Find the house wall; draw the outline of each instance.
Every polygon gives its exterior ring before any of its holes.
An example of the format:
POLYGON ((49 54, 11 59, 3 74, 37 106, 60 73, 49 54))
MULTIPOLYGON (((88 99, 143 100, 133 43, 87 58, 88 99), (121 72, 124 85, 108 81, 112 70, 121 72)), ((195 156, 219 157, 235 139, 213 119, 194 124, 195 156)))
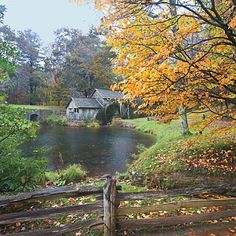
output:
POLYGON ((71 102, 68 106, 66 110, 67 119, 70 120, 89 120, 96 119, 96 117, 100 109, 98 108, 78 108, 75 113, 74 109, 77 108, 74 103, 74 101, 71 101, 71 102))
POLYGON ((68 120, 73 120, 74 114, 74 112, 75 104, 73 100, 71 100, 71 101, 67 107, 66 112, 66 116, 68 120))

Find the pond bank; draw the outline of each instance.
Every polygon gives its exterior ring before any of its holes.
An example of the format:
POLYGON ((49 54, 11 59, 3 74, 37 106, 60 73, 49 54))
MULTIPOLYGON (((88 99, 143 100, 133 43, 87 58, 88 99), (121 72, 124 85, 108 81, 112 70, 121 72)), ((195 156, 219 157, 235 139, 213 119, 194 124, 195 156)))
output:
POLYGON ((69 121, 66 116, 67 115, 57 114, 50 114, 46 116, 45 115, 44 119, 40 120, 41 125, 58 126, 56 125, 63 126, 67 126, 73 128, 83 127, 84 128, 98 128, 102 126, 99 121, 95 120, 87 120, 83 121, 77 120, 69 121))
POLYGON ((150 188, 170 188, 192 186, 218 184, 231 183, 236 171, 235 163, 236 161, 236 146, 234 137, 236 133, 235 124, 229 122, 219 121, 209 127, 200 135, 196 133, 201 124, 201 119, 198 119, 193 122, 190 118, 190 127, 193 135, 183 137, 180 133, 179 120, 174 121, 169 124, 164 124, 154 120, 150 120, 145 118, 131 120, 116 120, 113 124, 125 127, 134 128, 142 132, 155 135, 156 143, 148 148, 142 148, 139 154, 134 155, 134 159, 128 167, 128 171, 135 182, 144 184, 150 188))
POLYGON ((75 128, 77 127, 92 128, 97 128, 101 127, 101 125, 98 121, 94 120, 90 120, 86 121, 67 121, 65 125, 69 127, 75 128))

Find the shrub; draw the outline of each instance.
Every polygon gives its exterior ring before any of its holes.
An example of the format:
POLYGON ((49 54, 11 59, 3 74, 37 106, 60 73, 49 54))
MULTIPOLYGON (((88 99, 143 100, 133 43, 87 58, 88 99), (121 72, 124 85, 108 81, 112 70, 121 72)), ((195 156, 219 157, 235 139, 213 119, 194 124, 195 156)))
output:
POLYGON ((128 172, 122 173, 117 172, 116 174, 116 178, 120 180, 128 180, 129 178, 129 173, 128 172))
POLYGON ((79 165, 74 164, 63 170, 59 173, 59 180, 63 182, 63 180, 65 184, 67 184, 71 182, 76 181, 83 180, 85 178, 86 174, 85 172, 80 165, 79 165))
POLYGON ((41 185, 45 182, 45 173, 47 166, 47 161, 43 159, 36 160, 31 158, 13 157, 0 157, 0 191, 17 191, 15 192, 30 190, 35 188, 41 185))
POLYGON ((36 136, 36 132, 38 128, 38 125, 34 122, 25 119, 27 113, 26 110, 20 109, 16 109, 12 108, 7 105, 1 105, 0 103, 0 141, 1 139, 0 146, 0 155, 3 156, 15 155, 16 151, 16 150, 20 145, 33 138, 36 136))
POLYGON ((73 164, 65 169, 60 171, 59 173, 55 172, 46 172, 46 180, 56 185, 61 186, 67 184, 71 182, 79 181, 85 179, 86 175, 86 173, 82 168, 80 165, 73 164))
POLYGON ((95 120, 88 120, 90 121, 86 121, 84 125, 85 127, 90 128, 99 128, 100 126, 99 122, 95 120))
POLYGON ((61 116, 53 114, 50 115, 49 115, 45 118, 45 122, 49 124, 56 125, 65 125, 67 121, 67 120, 65 116, 61 116))
POLYGON ((58 181, 59 179, 59 174, 56 172, 47 172, 45 173, 46 179, 46 180, 50 182, 50 183, 54 183, 58 181))

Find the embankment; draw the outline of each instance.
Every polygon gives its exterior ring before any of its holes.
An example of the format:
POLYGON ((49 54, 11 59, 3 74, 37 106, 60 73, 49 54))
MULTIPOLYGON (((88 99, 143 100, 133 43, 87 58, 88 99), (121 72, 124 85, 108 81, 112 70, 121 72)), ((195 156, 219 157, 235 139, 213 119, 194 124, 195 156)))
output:
POLYGON ((197 118, 190 120, 190 126, 192 135, 183 137, 180 133, 180 127, 178 119, 168 124, 164 124, 154 120, 148 120, 146 117, 141 119, 127 120, 120 120, 114 121, 115 125, 119 125, 124 127, 135 128, 143 132, 155 135, 156 139, 156 143, 152 146, 148 148, 142 148, 139 154, 134 156, 134 161, 129 166, 129 173, 134 177, 142 178, 144 184, 152 188, 168 188, 204 185, 208 185, 220 183, 222 184, 232 182, 235 176, 236 170, 236 125, 232 122, 219 121, 215 122, 210 126, 201 134, 198 133, 202 120, 197 118))

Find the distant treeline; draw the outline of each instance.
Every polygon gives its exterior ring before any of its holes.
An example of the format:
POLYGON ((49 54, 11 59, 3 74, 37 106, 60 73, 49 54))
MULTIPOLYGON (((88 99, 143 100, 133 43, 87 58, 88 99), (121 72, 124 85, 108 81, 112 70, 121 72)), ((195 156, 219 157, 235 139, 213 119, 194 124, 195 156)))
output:
POLYGON ((13 46, 16 53, 14 60, 16 63, 16 71, 9 74, 10 80, 4 83, 1 83, 1 87, 5 89, 6 98, 9 103, 21 104, 44 105, 57 105, 61 106, 66 104, 69 96, 82 96, 87 97, 95 87, 108 87, 117 79, 112 72, 111 61, 115 55, 103 40, 103 36, 97 32, 96 28, 91 28, 87 35, 83 35, 79 30, 75 29, 64 28, 58 29, 55 33, 55 41, 50 44, 46 47, 43 46, 39 37, 36 33, 31 30, 19 31, 16 32, 5 25, 1 25, 0 30, 1 40, 5 40, 13 46))

